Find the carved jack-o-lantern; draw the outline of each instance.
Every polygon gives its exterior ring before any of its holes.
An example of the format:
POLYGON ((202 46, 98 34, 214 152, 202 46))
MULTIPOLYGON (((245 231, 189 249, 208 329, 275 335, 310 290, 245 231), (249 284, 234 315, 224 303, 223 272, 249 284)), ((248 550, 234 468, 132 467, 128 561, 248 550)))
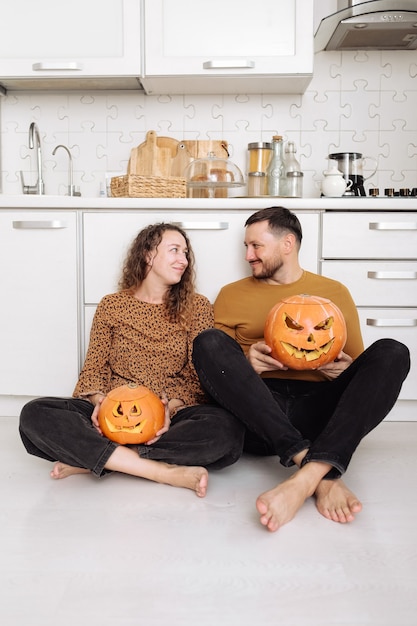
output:
POLYGON ((144 386, 129 383, 111 390, 104 399, 99 410, 98 419, 101 430, 106 437, 120 444, 135 444, 144 443, 152 439, 165 423, 165 411, 163 403, 154 393, 144 386))
POLYGON ((342 312, 333 302, 324 298, 302 294, 290 297, 279 302, 272 308, 267 317, 264 332, 265 341, 272 349, 271 355, 289 368, 297 370, 315 369, 335 359, 345 345, 347 337, 346 325, 342 312))

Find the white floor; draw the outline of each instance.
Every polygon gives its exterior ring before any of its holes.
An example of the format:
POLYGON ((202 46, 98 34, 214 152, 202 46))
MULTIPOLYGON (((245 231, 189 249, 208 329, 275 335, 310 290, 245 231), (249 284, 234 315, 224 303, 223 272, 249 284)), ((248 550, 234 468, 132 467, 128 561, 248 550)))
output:
POLYGON ((322 518, 309 500, 294 520, 276 533, 269 533, 259 523, 254 504, 257 495, 289 474, 275 459, 244 458, 231 468, 211 474, 208 497, 199 500, 192 492, 115 474, 99 481, 88 475, 74 476, 57 482, 49 478, 50 463, 27 455, 17 434, 17 418, 1 418, 0 488, 1 492, 1 539, 0 620, 2 625, 55 626, 164 626, 341 626, 417 626, 417 423, 385 422, 360 445, 345 479, 364 503, 364 510, 351 525, 339 525, 322 518))

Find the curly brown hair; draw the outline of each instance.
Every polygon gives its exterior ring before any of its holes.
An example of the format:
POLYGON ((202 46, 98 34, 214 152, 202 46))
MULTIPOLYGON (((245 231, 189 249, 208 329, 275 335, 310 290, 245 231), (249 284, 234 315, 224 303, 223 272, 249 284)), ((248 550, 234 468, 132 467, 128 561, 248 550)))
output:
POLYGON ((119 284, 119 289, 133 292, 141 284, 148 274, 149 268, 148 261, 150 252, 157 250, 164 233, 168 231, 176 231, 184 237, 186 243, 188 264, 179 283, 170 286, 165 296, 164 301, 168 321, 177 322, 185 329, 189 327, 192 310, 193 299, 195 294, 195 261, 189 238, 183 229, 174 224, 168 223, 156 223, 148 226, 141 230, 133 241, 125 259, 119 284))

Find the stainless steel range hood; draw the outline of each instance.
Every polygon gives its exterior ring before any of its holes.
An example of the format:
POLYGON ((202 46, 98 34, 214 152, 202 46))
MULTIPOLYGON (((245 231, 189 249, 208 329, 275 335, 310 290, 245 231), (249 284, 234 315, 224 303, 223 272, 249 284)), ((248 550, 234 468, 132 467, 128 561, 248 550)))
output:
POLYGON ((326 50, 417 50, 417 0, 375 0, 364 2, 360 0, 338 0, 338 11, 323 19, 320 24, 315 34, 315 52, 326 50))

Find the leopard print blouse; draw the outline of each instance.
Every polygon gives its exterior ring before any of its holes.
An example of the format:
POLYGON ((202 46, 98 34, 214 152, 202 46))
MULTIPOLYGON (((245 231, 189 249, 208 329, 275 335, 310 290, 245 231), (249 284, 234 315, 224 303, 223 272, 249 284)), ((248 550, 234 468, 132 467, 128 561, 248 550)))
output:
POLYGON ((214 325, 213 308, 206 296, 195 294, 192 327, 186 332, 178 324, 169 322, 164 315, 164 305, 147 303, 139 300, 127 292, 121 291, 104 297, 98 305, 91 329, 89 346, 83 368, 73 394, 76 398, 99 392, 105 394, 116 387, 132 381, 146 386, 160 397, 164 391, 169 399, 177 398, 183 401, 186 406, 198 404, 207 401, 192 364, 191 357, 193 339, 202 331, 214 325))

